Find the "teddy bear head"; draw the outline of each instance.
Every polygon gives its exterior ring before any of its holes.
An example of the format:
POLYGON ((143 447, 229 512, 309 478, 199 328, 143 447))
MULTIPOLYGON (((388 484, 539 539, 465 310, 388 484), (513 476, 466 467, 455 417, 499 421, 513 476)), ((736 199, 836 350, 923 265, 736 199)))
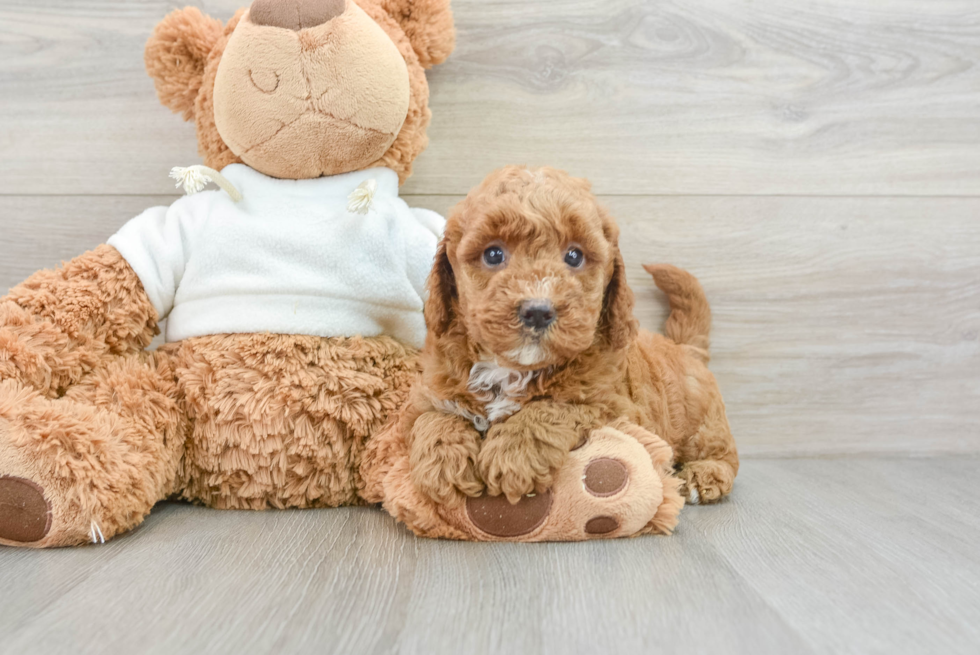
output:
POLYGON ((427 144, 426 131, 430 118, 425 70, 445 60, 454 47, 454 27, 448 0, 256 0, 224 24, 192 7, 174 11, 158 24, 146 46, 145 63, 163 104, 196 124, 200 153, 206 165, 219 170, 230 163, 244 163, 268 176, 302 180, 383 165, 396 170, 402 183, 410 175, 412 162, 427 144))

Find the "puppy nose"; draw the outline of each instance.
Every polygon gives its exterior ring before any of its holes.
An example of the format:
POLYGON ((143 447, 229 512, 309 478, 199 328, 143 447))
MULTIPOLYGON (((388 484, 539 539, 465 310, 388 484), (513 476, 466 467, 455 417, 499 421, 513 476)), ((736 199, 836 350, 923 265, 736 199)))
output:
POLYGON ((346 8, 346 0, 255 0, 250 7, 249 14, 250 20, 257 25, 271 26, 289 29, 297 31, 321 25, 342 14, 346 8))
POLYGON ((555 313, 553 305, 550 301, 539 299, 525 300, 521 305, 519 311, 519 315, 523 324, 527 327, 538 330, 544 329, 554 322, 555 318, 555 313))

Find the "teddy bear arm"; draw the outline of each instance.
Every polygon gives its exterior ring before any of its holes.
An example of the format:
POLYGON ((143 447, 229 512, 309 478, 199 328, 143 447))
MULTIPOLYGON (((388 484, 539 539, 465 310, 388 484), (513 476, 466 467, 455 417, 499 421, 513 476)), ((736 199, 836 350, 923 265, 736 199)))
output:
POLYGON ((158 316, 137 275, 116 249, 108 245, 103 245, 52 270, 39 271, 11 290, 0 302, 0 380, 16 380, 50 397, 57 397, 108 358, 136 353, 147 347, 156 333, 158 316))

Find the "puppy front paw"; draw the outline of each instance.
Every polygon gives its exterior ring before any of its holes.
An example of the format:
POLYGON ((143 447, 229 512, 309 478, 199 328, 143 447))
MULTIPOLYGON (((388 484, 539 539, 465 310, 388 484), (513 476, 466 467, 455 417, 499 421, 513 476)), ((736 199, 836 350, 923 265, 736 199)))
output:
POLYGON ((469 443, 442 443, 432 448, 414 448, 410 455, 411 478, 416 488, 423 494, 439 504, 452 507, 460 504, 465 496, 479 496, 485 488, 476 471, 477 450, 474 443, 472 448, 469 443))
POLYGON ((517 503, 524 495, 534 492, 543 492, 553 484, 554 475, 568 454, 547 444, 507 434, 504 430, 498 430, 495 435, 492 429, 479 454, 477 462, 479 472, 483 479, 490 495, 504 495, 511 504, 517 503))

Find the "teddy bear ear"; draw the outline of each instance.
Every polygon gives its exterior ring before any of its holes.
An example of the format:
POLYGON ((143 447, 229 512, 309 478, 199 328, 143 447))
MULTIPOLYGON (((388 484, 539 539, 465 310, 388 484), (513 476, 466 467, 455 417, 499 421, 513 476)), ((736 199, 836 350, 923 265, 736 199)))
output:
POLYGON ((450 0, 382 0, 381 4, 388 14, 398 22, 411 43, 423 67, 427 69, 444 62, 455 48, 455 32, 453 16, 450 6, 450 0))
POLYGON ((205 15, 194 6, 170 12, 155 28, 146 46, 144 56, 146 69, 154 82, 160 102, 175 112, 182 114, 185 120, 193 120, 195 101, 203 79, 208 55, 223 33, 222 22, 205 15))

